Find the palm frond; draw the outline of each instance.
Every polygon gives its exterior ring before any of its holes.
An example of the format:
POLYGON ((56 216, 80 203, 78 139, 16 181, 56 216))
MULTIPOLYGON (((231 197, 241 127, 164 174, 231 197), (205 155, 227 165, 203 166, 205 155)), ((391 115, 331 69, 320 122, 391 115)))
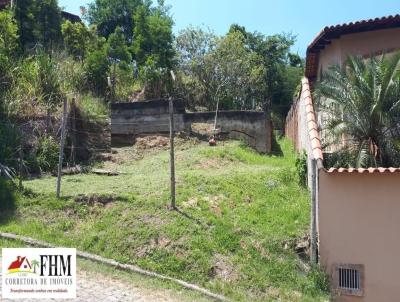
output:
POLYGON ((400 131, 398 123, 400 115, 400 52, 388 58, 384 56, 365 59, 361 57, 349 57, 343 66, 334 66, 324 73, 321 81, 317 84, 315 92, 318 108, 329 117, 323 127, 328 133, 330 137, 329 141, 337 148, 344 145, 346 152, 353 152, 354 156, 345 156, 353 161, 350 165, 359 167, 369 165, 375 166, 382 163, 395 162, 391 159, 398 154, 389 151, 390 140, 399 138, 400 131), (344 137, 353 142, 351 146, 344 144, 344 137))
POLYGON ((9 167, 0 163, 0 176, 2 176, 6 178, 6 179, 13 180, 15 175, 14 170, 9 167))

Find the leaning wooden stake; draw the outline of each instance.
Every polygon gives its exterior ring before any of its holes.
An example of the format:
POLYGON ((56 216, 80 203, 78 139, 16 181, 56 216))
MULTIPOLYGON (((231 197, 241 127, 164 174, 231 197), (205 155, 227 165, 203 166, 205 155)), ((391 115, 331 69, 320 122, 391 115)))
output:
POLYGON ((311 188, 312 192, 311 205, 311 263, 313 264, 317 264, 318 262, 317 249, 317 223, 316 212, 317 208, 316 204, 317 194, 317 169, 316 160, 312 158, 311 163, 311 188))
POLYGON ((21 190, 23 189, 22 176, 23 178, 23 146, 22 141, 21 139, 19 150, 19 187, 18 185, 20 191, 21 190))
POLYGON ((58 168, 57 179, 57 183, 56 194, 57 198, 60 198, 61 178, 62 169, 63 155, 65 136, 65 132, 67 116, 67 100, 65 97, 63 105, 63 115, 62 120, 61 137, 60 142, 59 159, 58 168))
POLYGON ((70 123, 72 133, 71 137, 72 139, 71 148, 71 152, 70 156, 72 165, 75 166, 76 164, 76 151, 75 149, 77 144, 76 133, 76 107, 75 98, 73 98, 71 102, 71 105, 70 112, 71 110, 70 123))
POLYGON ((172 98, 170 96, 169 101, 169 109, 170 117, 169 121, 170 131, 170 177, 171 185, 170 183, 171 189, 171 202, 170 206, 172 210, 176 208, 175 195, 175 173, 174 152, 174 111, 172 98))

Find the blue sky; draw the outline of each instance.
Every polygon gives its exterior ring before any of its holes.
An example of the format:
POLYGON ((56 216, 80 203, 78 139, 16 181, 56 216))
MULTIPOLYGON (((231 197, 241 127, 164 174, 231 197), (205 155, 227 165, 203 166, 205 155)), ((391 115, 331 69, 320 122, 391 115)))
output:
MULTIPOLYGON (((175 23, 174 29, 176 33, 189 25, 208 26, 218 34, 225 34, 231 23, 237 23, 245 26, 248 31, 257 31, 269 35, 285 32, 297 35, 297 41, 291 50, 305 56, 306 47, 324 26, 400 13, 400 0, 280 0, 166 0, 167 4, 171 5, 171 10, 175 23)), ((70 12, 79 14, 79 6, 92 2, 83 0, 59 0, 60 5, 70 12)))

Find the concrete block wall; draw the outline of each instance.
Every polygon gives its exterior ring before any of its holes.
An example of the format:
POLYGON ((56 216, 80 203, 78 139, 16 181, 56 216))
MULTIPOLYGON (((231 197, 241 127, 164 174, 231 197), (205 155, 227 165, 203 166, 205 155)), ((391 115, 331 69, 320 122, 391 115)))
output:
MULTIPOLYGON (((241 139, 261 153, 267 153, 271 152, 272 136, 272 124, 267 113, 259 111, 219 111, 217 119, 217 129, 221 129, 221 132, 227 134, 229 138, 237 139, 241 139)), ((214 124, 215 112, 197 112, 195 113, 186 113, 185 118, 186 128, 193 123, 207 123, 214 124)))
MULTIPOLYGON (((169 105, 167 100, 155 100, 149 101, 129 103, 115 103, 111 105, 111 136, 113 144, 133 142, 136 136, 152 134, 165 134, 169 133, 169 105)), ((271 151, 272 135, 272 124, 268 113, 257 111, 219 111, 217 121, 217 128, 220 128, 222 133, 227 134, 229 138, 242 139, 261 153, 268 153, 271 151)), ((186 112, 183 101, 178 100, 174 102, 174 113, 175 131, 185 131, 190 132, 192 123, 205 123, 214 124, 215 112, 200 112, 190 113, 186 112)))

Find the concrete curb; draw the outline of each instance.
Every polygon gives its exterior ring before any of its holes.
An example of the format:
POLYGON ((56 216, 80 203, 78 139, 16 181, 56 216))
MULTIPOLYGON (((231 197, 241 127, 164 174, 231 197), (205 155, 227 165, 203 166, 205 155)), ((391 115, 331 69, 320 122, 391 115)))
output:
MULTIPOLYGON (((123 264, 111 259, 104 258, 100 256, 80 251, 77 250, 77 256, 82 258, 115 267, 115 268, 129 271, 155 278, 162 280, 170 281, 180 285, 185 288, 196 291, 214 299, 220 301, 231 301, 224 296, 213 293, 206 289, 200 287, 194 284, 189 283, 182 280, 171 277, 166 276, 153 272, 145 270, 137 266, 128 264, 123 264)), ((57 246, 55 246, 45 242, 40 241, 27 237, 9 233, 0 232, 0 238, 16 240, 23 242, 29 245, 46 248, 53 248, 57 246)))

